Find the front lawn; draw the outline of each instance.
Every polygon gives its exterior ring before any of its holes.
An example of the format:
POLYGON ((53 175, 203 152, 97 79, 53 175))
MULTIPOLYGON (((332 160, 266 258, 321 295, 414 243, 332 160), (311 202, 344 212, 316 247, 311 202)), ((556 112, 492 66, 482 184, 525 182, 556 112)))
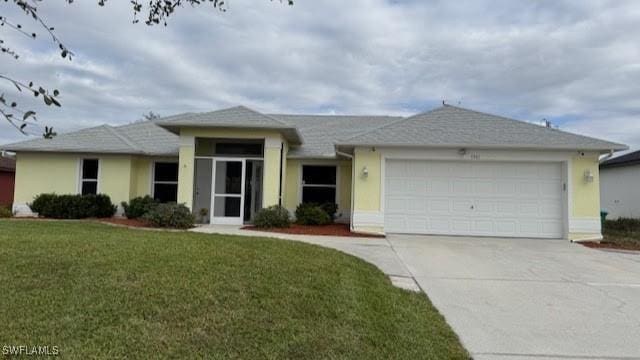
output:
POLYGON ((464 359, 469 357, 450 328, 424 295, 407 292, 392 286, 387 278, 374 266, 334 250, 283 240, 124 229, 88 222, 0 220, 0 345, 58 346, 62 358, 261 358, 464 359))

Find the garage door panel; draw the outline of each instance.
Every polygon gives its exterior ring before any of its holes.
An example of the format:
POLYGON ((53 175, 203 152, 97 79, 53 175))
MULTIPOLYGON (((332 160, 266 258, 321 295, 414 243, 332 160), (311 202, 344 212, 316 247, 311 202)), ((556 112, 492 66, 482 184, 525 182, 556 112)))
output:
POLYGON ((385 228, 387 232, 468 235, 538 237, 559 238, 563 232, 562 209, 562 184, 561 167, 559 163, 531 163, 527 164, 505 163, 481 163, 407 160, 387 160, 385 185, 385 228))
POLYGON ((450 181, 446 179, 437 178, 425 179, 426 184, 427 182, 427 193, 431 195, 438 195, 449 194, 450 190, 450 181))

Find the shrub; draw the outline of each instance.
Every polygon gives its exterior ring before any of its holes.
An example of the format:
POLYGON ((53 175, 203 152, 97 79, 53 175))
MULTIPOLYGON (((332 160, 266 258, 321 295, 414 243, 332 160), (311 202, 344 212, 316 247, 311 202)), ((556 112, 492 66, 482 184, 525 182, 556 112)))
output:
POLYGON ((28 204, 32 211, 32 212, 37 213, 44 217, 44 213, 50 211, 48 210, 52 205, 53 201, 59 196, 52 193, 44 193, 36 196, 32 203, 28 204))
POLYGON ((183 229, 187 229, 194 226, 195 218, 188 208, 184 204, 166 203, 158 204, 142 217, 146 221, 148 221, 152 226, 161 227, 183 229))
POLYGON ((338 205, 334 203, 328 202, 320 205, 320 208, 328 214, 332 222, 334 219, 335 221, 335 217, 338 207, 338 205))
POLYGON ((13 216, 13 213, 10 207, 8 206, 0 206, 0 218, 9 218, 13 216))
POLYGON ((136 219, 141 217, 158 205, 158 201, 148 195, 142 197, 138 197, 131 199, 129 203, 123 201, 121 204, 124 209, 124 213, 127 218, 132 219, 136 219))
POLYGON ((256 227, 260 228, 289 227, 290 225, 290 218, 288 210, 287 210, 281 206, 275 205, 260 210, 255 214, 253 222, 256 227))
POLYGON ((331 217, 318 205, 313 203, 303 203, 297 206, 295 213, 296 217, 296 222, 303 225, 324 225, 332 223, 331 217))
POLYGON ((640 233, 640 219, 630 218, 619 218, 615 220, 605 220, 604 231, 615 231, 627 233, 640 233))
POLYGON ((109 196, 103 194, 93 195, 67 195, 45 194, 39 194, 29 206, 32 211, 36 212, 39 216, 62 219, 77 219, 93 217, 110 217, 114 215, 116 211, 116 207, 112 203, 109 196))

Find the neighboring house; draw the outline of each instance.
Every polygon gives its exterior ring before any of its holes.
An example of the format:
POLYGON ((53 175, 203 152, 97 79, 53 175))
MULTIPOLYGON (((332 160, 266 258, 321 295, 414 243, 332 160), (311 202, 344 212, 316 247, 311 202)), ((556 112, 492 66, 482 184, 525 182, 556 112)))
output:
POLYGON ((604 161, 600 165, 601 180, 600 178, 601 204, 602 208, 608 212, 607 218, 616 219, 620 217, 631 218, 640 218, 640 151, 637 151, 604 161))
POLYGON ((16 162, 14 158, 7 156, 0 156, 0 206, 5 206, 13 204, 15 177, 15 166, 16 162))
POLYGON ((626 149, 623 145, 452 106, 446 105, 430 111, 405 118, 382 116, 332 116, 263 114, 242 106, 205 113, 187 113, 158 120, 115 127, 102 126, 60 135, 50 140, 37 139, 4 146, 5 150, 17 151, 17 183, 14 208, 18 213, 29 213, 28 203, 39 193, 107 193, 115 203, 148 194, 161 200, 183 202, 196 213, 207 212, 209 222, 216 224, 239 224, 250 222, 256 211, 263 207, 280 204, 292 212, 300 202, 336 202, 340 219, 350 222, 353 230, 370 233, 422 233, 431 234, 586 239, 600 238, 598 164, 600 154, 626 149))

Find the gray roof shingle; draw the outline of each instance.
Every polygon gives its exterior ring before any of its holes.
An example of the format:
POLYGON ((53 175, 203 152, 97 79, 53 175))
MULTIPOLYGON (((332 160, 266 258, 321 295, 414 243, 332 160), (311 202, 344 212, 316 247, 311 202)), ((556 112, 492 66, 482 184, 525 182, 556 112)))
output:
POLYGON ((23 151, 46 152, 77 152, 100 153, 156 155, 178 155, 179 137, 156 125, 151 121, 146 121, 115 127, 105 125, 84 129, 70 133, 60 134, 51 139, 38 138, 1 146, 5 150, 18 152, 23 151))
POLYGON ((270 116, 280 119, 297 127, 304 138, 304 143, 300 146, 290 148, 288 157, 295 158, 314 158, 335 157, 335 151, 334 144, 337 140, 348 138, 365 130, 375 128, 399 119, 401 117, 381 116, 361 116, 339 115, 300 115, 270 114, 270 116))
POLYGON ((640 164, 640 150, 633 152, 620 156, 604 161, 600 164, 600 168, 620 167, 640 164))
POLYGON ((257 129, 272 129, 280 131, 290 143, 297 144, 302 143, 302 139, 296 127, 281 120, 248 108, 243 106, 234 107, 210 112, 198 113, 187 113, 160 119, 155 123, 176 133, 182 127, 218 127, 257 129))
POLYGON ((364 132, 349 138, 337 141, 338 146, 353 146, 357 145, 441 147, 471 147, 494 148, 533 149, 579 150, 623 150, 628 148, 624 145, 570 133, 525 122, 448 105, 444 105, 433 110, 395 121, 372 130, 364 132))

